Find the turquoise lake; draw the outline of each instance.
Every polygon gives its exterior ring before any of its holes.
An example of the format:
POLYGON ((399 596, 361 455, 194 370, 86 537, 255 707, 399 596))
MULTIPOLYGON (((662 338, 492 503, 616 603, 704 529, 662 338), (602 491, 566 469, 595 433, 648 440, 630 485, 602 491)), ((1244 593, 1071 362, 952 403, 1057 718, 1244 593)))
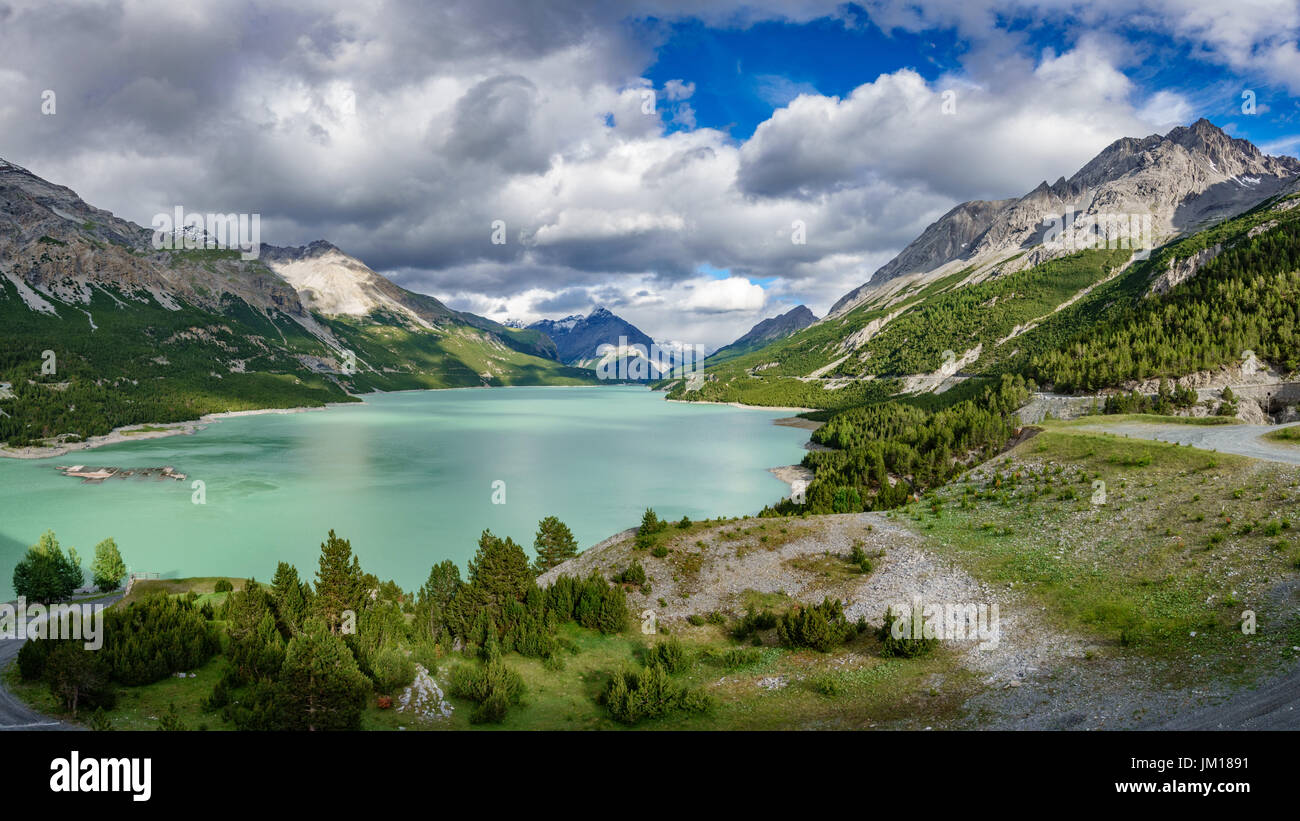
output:
POLYGON ((638 522, 646 506, 671 519, 753 514, 789 491, 767 468, 800 462, 809 432, 772 423, 790 413, 666 402, 662 395, 637 386, 580 388, 528 387, 369 394, 363 403, 309 412, 227 418, 197 433, 114 445, 38 460, 0 459, 0 601, 11 599, 13 565, 45 529, 53 529, 64 547, 76 546, 88 571, 96 542, 113 536, 131 571, 174 577, 220 575, 270 580, 278 561, 290 561, 305 579, 315 574, 320 545, 331 528, 351 542, 365 570, 410 590, 422 584, 433 564, 449 557, 464 567, 485 527, 531 548, 538 519, 554 514, 570 526, 583 549, 638 522), (187 480, 115 479, 92 485, 59 474, 56 464, 134 468, 171 465, 187 480), (193 480, 204 482, 205 504, 193 503, 193 480), (493 504, 493 482, 504 482, 505 504, 493 504))

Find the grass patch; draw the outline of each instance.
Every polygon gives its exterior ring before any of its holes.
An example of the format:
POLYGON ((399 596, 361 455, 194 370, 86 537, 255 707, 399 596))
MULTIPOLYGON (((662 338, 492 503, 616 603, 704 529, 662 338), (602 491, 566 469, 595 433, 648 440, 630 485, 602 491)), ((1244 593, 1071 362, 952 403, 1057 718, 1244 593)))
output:
POLYGON ((1300 446, 1300 425, 1296 425, 1263 434, 1262 438, 1270 441, 1293 445, 1300 446))
POLYGON ((1149 414, 1094 414, 1067 420, 1047 420, 1039 424, 1047 428, 1062 427, 1073 427, 1104 424, 1129 423, 1164 424, 1182 424, 1196 426, 1209 426, 1233 424, 1241 424, 1240 420, 1233 417, 1207 416, 1201 417, 1149 414))
POLYGON ((1164 443, 1079 431, 1067 426, 1050 428, 1012 451, 1009 457, 935 493, 947 513, 934 517, 926 501, 904 508, 905 517, 925 522, 920 529, 934 551, 953 557, 984 582, 1020 589, 1045 608, 1043 616, 1064 629, 1096 637, 1099 642, 1155 657, 1198 662, 1180 666, 1193 678, 1214 669, 1223 672, 1243 671, 1245 642, 1263 642, 1280 652, 1278 631, 1242 635, 1241 611, 1252 608, 1267 620, 1273 587, 1294 574, 1279 540, 1290 527, 1286 516, 1300 507, 1300 469, 1164 443))

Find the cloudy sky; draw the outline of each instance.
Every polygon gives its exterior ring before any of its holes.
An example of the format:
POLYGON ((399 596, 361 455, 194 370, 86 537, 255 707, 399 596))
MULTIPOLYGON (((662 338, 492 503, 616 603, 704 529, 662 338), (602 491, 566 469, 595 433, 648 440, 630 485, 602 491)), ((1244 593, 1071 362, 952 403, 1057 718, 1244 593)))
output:
POLYGON ((1294 0, 1086 0, 891 2, 680 2, 676 0, 310 0, 238 2, 0 0, 0 156, 76 190, 89 202, 142 224, 170 210, 261 213, 263 242, 287 246, 325 238, 407 287, 495 319, 557 317, 605 305, 657 338, 723 345, 760 320, 803 302, 820 315, 958 201, 1022 195, 1041 181, 1069 175, 1115 138, 1159 133, 1202 116, 1274 154, 1300 152, 1300 5, 1294 0), (55 114, 40 113, 44 91, 55 92, 55 114))

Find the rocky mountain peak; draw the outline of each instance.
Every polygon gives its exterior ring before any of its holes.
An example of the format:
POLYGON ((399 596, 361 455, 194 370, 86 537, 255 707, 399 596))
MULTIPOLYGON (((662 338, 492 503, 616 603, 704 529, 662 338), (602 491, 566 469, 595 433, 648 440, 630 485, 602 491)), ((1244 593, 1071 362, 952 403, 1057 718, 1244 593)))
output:
POLYGON ((875 272, 868 282, 841 298, 832 308, 829 317, 851 310, 891 280, 908 275, 938 275, 966 266, 982 269, 1017 270, 1072 251, 1073 247, 1049 248, 1043 244, 1046 225, 1084 216, 1150 217, 1152 240, 1157 244, 1230 218, 1287 189, 1300 179, 1300 159, 1266 155, 1249 141, 1231 137, 1204 117, 1187 126, 1143 138, 1125 137, 1113 142, 1070 177, 1049 185, 1045 180, 1022 197, 997 201, 975 201, 959 204, 930 226, 894 259, 875 272), (1013 265, 999 264, 1019 254, 1013 265))

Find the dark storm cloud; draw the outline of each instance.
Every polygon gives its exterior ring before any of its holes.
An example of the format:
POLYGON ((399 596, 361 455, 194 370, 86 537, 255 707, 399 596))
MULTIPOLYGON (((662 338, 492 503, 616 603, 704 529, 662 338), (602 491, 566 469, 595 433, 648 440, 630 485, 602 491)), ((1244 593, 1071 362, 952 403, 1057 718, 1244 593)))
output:
POLYGON ((452 132, 445 145, 446 156, 451 160, 461 159, 494 165, 505 173, 542 174, 550 167, 547 146, 532 130, 537 88, 524 77, 512 75, 493 77, 474 86, 457 102, 452 132))

